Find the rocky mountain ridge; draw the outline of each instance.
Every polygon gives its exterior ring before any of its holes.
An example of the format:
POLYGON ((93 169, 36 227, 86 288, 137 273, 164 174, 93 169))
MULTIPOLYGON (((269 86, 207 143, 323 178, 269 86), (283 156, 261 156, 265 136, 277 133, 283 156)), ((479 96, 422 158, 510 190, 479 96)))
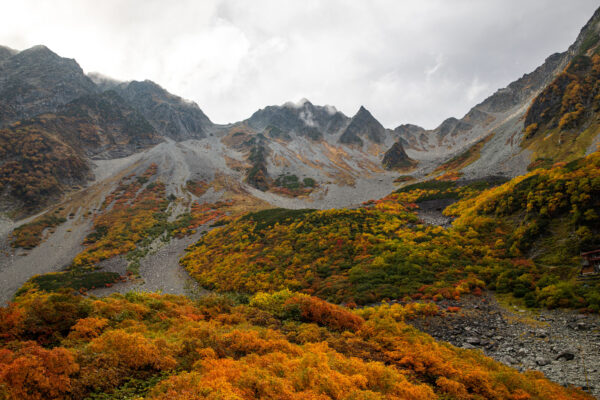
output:
MULTIPOLYGON (((598 48, 600 40, 600 8, 594 14, 581 30, 574 42, 565 52, 550 55, 541 66, 496 92, 479 104, 475 106, 461 119, 448 118, 433 130, 426 130, 415 126, 401 125, 395 129, 401 142, 414 158, 427 158, 450 159, 459 155, 493 134, 492 138, 486 142, 482 149, 478 149, 481 155, 479 159, 464 167, 460 172, 471 178, 497 174, 514 176, 525 173, 529 165, 535 162, 535 152, 527 148, 525 130, 533 121, 530 112, 530 105, 539 103, 538 98, 557 79, 576 57, 594 54, 598 48)), ((586 142, 589 150, 595 145, 586 142)))
POLYGON ((196 104, 185 100, 168 92, 154 82, 147 80, 142 82, 134 81, 118 85, 112 89, 129 102, 133 107, 139 111, 162 136, 170 138, 176 141, 180 141, 194 138, 197 139, 205 137, 213 130, 214 125, 196 104))
MULTIPOLYGON (((74 60, 61 58, 43 45, 19 52, 3 47, 0 53, 0 125, 7 126, 17 121, 58 138, 89 165, 95 164, 94 159, 116 159, 134 155, 144 158, 146 149, 163 141, 205 140, 214 135, 219 150, 207 156, 205 162, 212 166, 225 164, 227 168, 217 167, 207 175, 223 174, 233 177, 243 186, 254 171, 261 170, 262 179, 273 183, 286 176, 296 179, 316 179, 317 188, 309 197, 314 200, 318 192, 325 196, 329 185, 353 187, 357 181, 376 178, 385 181, 391 177, 386 169, 408 169, 418 166, 412 173, 416 178, 429 173, 443 173, 446 164, 460 168, 454 173, 470 178, 489 175, 516 176, 534 164, 532 157, 547 157, 523 148, 525 131, 524 120, 532 126, 536 114, 544 113, 536 100, 574 58, 592 54, 598 46, 599 16, 597 11, 567 52, 549 56, 543 65, 497 92, 473 108, 462 119, 448 118, 430 132, 414 125, 404 124, 392 130, 384 128, 363 105, 352 118, 329 106, 313 105, 309 100, 268 107, 257 111, 246 120, 230 125, 214 125, 197 105, 170 93, 151 81, 120 82, 95 74, 85 75, 74 60), (255 154, 262 154, 258 169, 255 154), (256 143, 261 143, 261 151, 256 153, 256 143), (443 163, 457 159, 467 161, 443 163)), ((596 137, 593 131, 578 145, 588 151, 596 137)), ((583 108, 593 109, 593 90, 583 108)), ((274 202, 288 200, 261 193, 274 202)), ((261 191, 267 192, 274 188, 260 183, 261 191)), ((554 155, 552 160, 560 160, 564 155, 554 155)))

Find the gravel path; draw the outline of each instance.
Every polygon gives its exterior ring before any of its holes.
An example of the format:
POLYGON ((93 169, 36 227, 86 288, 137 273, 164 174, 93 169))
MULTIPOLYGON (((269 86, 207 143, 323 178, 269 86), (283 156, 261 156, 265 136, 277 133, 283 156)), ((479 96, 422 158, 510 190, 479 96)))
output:
MULTIPOLYGON (((197 284, 179 264, 179 260, 185 253, 185 249, 191 244, 197 241, 203 233, 208 230, 208 226, 200 227, 196 234, 180 239, 173 239, 167 244, 158 241, 154 242, 155 247, 140 262, 140 278, 135 280, 116 284, 109 288, 101 288, 90 291, 89 295, 106 296, 115 293, 126 293, 130 291, 137 291, 158 292, 185 295, 204 291, 197 284)), ((127 264, 122 262, 117 265, 106 266, 105 270, 110 270, 124 274, 127 264)))

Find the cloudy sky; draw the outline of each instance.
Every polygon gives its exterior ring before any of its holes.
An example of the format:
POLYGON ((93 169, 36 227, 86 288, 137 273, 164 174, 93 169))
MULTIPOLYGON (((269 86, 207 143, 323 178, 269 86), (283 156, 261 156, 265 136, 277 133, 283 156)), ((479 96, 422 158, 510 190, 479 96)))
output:
POLYGON ((449 116, 461 117, 471 107, 502 87, 538 66, 551 53, 566 50, 598 5, 597 0, 307 0, 69 0, 0 0, 0 43, 19 50, 43 43, 62 56, 76 59, 86 72, 97 71, 120 80, 153 80, 175 94, 196 101, 214 122, 225 123, 247 118, 259 108, 305 97, 315 104, 332 104, 349 116, 364 104, 387 128, 410 122, 432 128, 449 116))

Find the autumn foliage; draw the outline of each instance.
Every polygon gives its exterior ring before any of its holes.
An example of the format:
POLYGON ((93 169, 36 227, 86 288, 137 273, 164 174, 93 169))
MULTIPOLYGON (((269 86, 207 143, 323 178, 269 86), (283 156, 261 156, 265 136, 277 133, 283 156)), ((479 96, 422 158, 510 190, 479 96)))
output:
POLYGON ((580 262, 579 253, 600 247, 599 215, 600 203, 600 152, 566 164, 562 162, 547 170, 537 170, 508 182, 500 181, 463 183, 443 180, 435 180, 408 185, 382 199, 365 202, 362 208, 347 210, 291 210, 273 209, 247 215, 207 234, 181 259, 181 263, 205 287, 218 291, 251 293, 289 289, 299 291, 337 303, 349 302, 367 304, 387 299, 456 299, 464 294, 481 292, 484 287, 523 298, 527 306, 586 308, 592 311, 600 311, 600 299, 595 283, 584 285, 576 280, 580 262), (419 202, 437 199, 458 200, 444 212, 456 218, 451 229, 426 225, 418 219, 419 202))
POLYGON ((481 270, 480 274, 488 282, 488 286, 501 292, 511 292, 517 297, 524 297, 526 302, 532 306, 589 308, 594 311, 600 310, 600 298, 597 285, 591 283, 584 285, 576 281, 580 268, 580 252, 592 250, 600 247, 599 213, 600 209, 600 152, 596 152, 567 164, 559 163, 549 169, 539 169, 517 178, 499 187, 486 191, 475 197, 461 201, 449 207, 445 213, 458 216, 454 224, 455 230, 464 234, 471 234, 497 251, 498 255, 511 260, 510 268, 481 270))
POLYGON ((495 264, 503 261, 495 259, 493 251, 464 235, 458 235, 441 227, 421 225, 410 210, 417 206, 409 202, 422 195, 418 192, 393 194, 364 208, 352 210, 302 211, 288 211, 268 210, 246 216, 208 233, 180 261, 203 286, 220 291, 233 291, 249 293, 280 290, 287 288, 311 294, 336 303, 351 301, 360 304, 415 295, 425 298, 436 296, 455 298, 484 283, 470 274, 469 267, 478 263, 495 264))
POLYGON ((180 296, 151 294, 114 295, 103 299, 87 299, 67 293, 47 293, 29 292, 7 308, 0 309, 3 322, 0 326, 0 398, 27 400, 119 398, 184 400, 225 398, 246 399, 530 399, 592 399, 585 393, 549 382, 541 374, 529 372, 521 374, 472 350, 457 349, 448 344, 442 344, 402 322, 404 316, 418 312, 429 313, 427 304, 407 312, 399 305, 373 307, 357 313, 303 294, 283 291, 271 294, 259 293, 244 304, 223 296, 211 295, 194 301, 180 296), (35 307, 47 309, 51 322, 69 316, 65 325, 59 327, 31 317, 35 307), (31 332, 45 332, 40 338, 54 337, 55 342, 43 346, 31 332), (70 314, 74 308, 82 311, 73 318, 70 314))

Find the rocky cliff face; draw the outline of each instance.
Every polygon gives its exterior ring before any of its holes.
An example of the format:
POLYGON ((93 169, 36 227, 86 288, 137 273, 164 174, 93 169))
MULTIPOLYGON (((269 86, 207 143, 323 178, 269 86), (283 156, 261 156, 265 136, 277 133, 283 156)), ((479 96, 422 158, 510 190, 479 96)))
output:
POLYGON ((361 106, 359 110, 351 120, 340 137, 339 142, 345 144, 363 145, 363 139, 366 139, 374 143, 382 144, 385 140, 386 136, 386 130, 372 115, 367 109, 361 106))
POLYGON ((201 138, 206 137, 213 127, 212 123, 195 102, 189 102, 168 92, 154 82, 146 80, 142 82, 135 81, 119 84, 113 89, 125 99, 146 118, 155 129, 162 135, 178 141, 194 138, 201 138))
POLYGON ((134 109, 114 91, 109 91, 104 93, 83 96, 59 108, 56 114, 43 114, 31 120, 22 122, 26 125, 35 125, 61 138, 75 149, 88 157, 95 158, 110 158, 123 157, 144 149, 161 142, 163 139, 140 113, 134 109))
POLYGON ((96 93, 97 89, 95 85, 83 72, 79 65, 73 60, 60 57, 44 46, 36 46, 12 55, 10 51, 3 50, 4 56, 0 56, 0 72, 0 99, 2 99, 2 106, 0 110, 0 125, 46 112, 55 112, 58 107, 84 95, 96 93))

